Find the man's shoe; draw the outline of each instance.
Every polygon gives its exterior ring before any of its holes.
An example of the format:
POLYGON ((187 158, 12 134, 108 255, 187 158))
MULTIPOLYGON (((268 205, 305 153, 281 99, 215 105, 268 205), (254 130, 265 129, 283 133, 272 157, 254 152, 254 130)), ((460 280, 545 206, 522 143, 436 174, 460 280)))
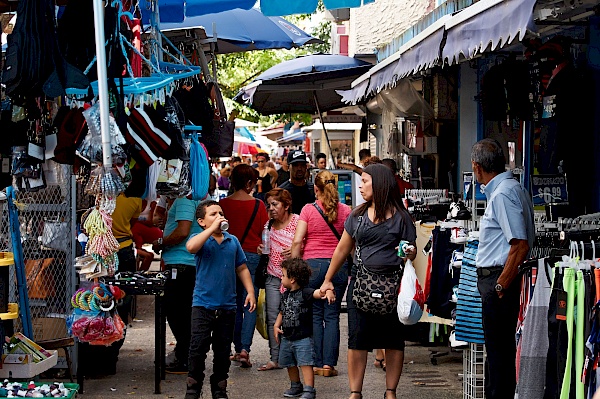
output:
POLYGON ((303 394, 304 388, 301 382, 291 382, 291 384, 290 388, 283 393, 284 398, 285 397, 299 397, 303 394))
POLYGON ((165 365, 165 372, 171 374, 187 374, 188 372, 188 365, 186 364, 179 363, 178 361, 174 361, 165 365))

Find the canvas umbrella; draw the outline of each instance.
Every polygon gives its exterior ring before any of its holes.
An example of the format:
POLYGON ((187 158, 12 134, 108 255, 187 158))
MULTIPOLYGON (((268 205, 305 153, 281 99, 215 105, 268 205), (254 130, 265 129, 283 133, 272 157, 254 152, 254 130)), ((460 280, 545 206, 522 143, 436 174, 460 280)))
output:
POLYGON ((161 31, 168 37, 184 30, 203 28, 207 36, 217 38, 217 52, 221 54, 267 49, 286 49, 297 48, 307 44, 322 43, 322 41, 310 35, 291 23, 280 17, 267 17, 260 10, 253 8, 249 10, 239 8, 221 12, 185 18, 182 23, 161 23, 161 31), (216 31, 213 33, 213 23, 216 31))
MULTIPOLYGON (((281 63, 270 68, 257 77, 255 81, 240 90, 233 100, 251 107, 264 115, 284 113, 303 113, 318 114, 322 122, 322 112, 345 106, 340 95, 335 91, 350 87, 353 80, 367 71, 373 66, 369 63, 348 56, 325 54, 315 54, 303 56, 281 63)), ((331 149, 327 132, 325 128, 324 131, 328 145, 331 149)))
POLYGON ((246 105, 265 115, 284 113, 318 113, 346 106, 335 91, 350 87, 352 81, 372 67, 370 63, 347 56, 326 54, 314 54, 285 61, 270 68, 257 77, 253 82, 241 89, 239 93, 234 97, 235 101, 246 105))

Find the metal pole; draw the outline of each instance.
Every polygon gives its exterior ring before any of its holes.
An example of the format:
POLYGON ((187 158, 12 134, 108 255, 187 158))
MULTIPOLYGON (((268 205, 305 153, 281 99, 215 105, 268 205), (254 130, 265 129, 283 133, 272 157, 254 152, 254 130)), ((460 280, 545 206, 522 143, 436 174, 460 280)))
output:
POLYGON ((34 339, 32 323, 32 319, 27 286, 26 271, 24 260, 20 229, 20 223, 18 217, 18 210, 14 202, 15 198, 15 193, 12 186, 8 186, 6 189, 11 237, 16 274, 18 295, 19 295, 19 311, 24 335, 33 340, 34 339))
POLYGON ((162 59, 162 37, 160 31, 160 16, 158 0, 152 2, 151 25, 151 34, 156 43, 155 47, 152 52, 151 57, 151 61, 160 69, 159 63, 162 59))
POLYGON ((100 116, 103 158, 103 164, 106 169, 112 167, 112 161, 110 131, 109 106, 106 57, 104 42, 105 44, 104 19, 104 8, 101 0, 93 0, 93 2, 96 49, 98 82, 98 94, 100 106, 100 116))
POLYGON ((329 150, 330 155, 329 159, 334 170, 336 167, 335 163, 333 160, 333 153, 332 151, 330 142, 321 111, 320 109, 315 90, 313 90, 313 97, 315 105, 317 109, 318 114, 323 127, 323 129, 326 139, 329 150))

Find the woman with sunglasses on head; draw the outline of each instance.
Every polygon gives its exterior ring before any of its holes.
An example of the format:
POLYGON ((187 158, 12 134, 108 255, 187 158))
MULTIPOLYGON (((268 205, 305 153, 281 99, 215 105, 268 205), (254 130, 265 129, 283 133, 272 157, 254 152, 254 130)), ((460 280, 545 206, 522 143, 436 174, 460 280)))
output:
MULTIPOLYGON (((279 369, 279 344, 275 339, 273 327, 280 311, 279 307, 283 289, 281 281, 282 275, 281 262, 291 257, 291 247, 298 222, 299 216, 292 213, 292 197, 287 190, 276 188, 266 193, 266 205, 271 221, 263 226, 269 229, 269 262, 267 268, 267 276, 265 286, 265 298, 267 325, 270 353, 270 361, 257 369, 261 371, 279 369)), ((264 246, 261 242, 257 249, 258 254, 263 254, 264 246)))
POLYGON ((257 168, 259 175, 254 196, 264 201, 265 199, 265 194, 269 192, 272 189, 276 187, 276 183, 278 176, 277 171, 273 168, 266 165, 270 159, 268 153, 261 152, 256 155, 257 168))
POLYGON ((346 221, 341 239, 333 255, 330 266, 320 290, 322 296, 329 290, 334 290, 333 279, 353 249, 357 248, 347 295, 348 313, 348 375, 351 394, 349 399, 361 399, 363 382, 368 352, 378 348, 386 349, 386 386, 384 399, 395 399, 397 387, 402 370, 404 355, 404 332, 396 311, 385 314, 366 311, 359 308, 353 299, 353 293, 357 289, 357 259, 371 274, 388 275, 400 272, 406 259, 414 260, 416 256, 416 230, 411 217, 403 205, 393 173, 388 167, 380 164, 373 164, 364 168, 361 177, 360 192, 366 202, 355 209, 346 221), (398 257, 398 245, 404 239, 411 247, 404 248, 405 258, 398 257))
MULTIPOLYGON (((351 212, 351 208, 347 204, 340 203, 335 176, 330 172, 325 170, 320 172, 315 176, 314 187, 316 202, 305 205, 302 209, 292 246, 292 257, 303 257, 311 267, 312 273, 308 287, 316 289, 320 287, 323 282, 334 252, 344 228, 344 224, 351 212)), ((336 368, 339 355, 340 332, 339 323, 341 304, 339 300, 331 304, 324 301, 313 301, 313 336, 315 355, 315 374, 327 377, 338 375, 336 368)), ((346 262, 333 279, 334 289, 337 298, 342 298, 348 282, 348 272, 346 262)))

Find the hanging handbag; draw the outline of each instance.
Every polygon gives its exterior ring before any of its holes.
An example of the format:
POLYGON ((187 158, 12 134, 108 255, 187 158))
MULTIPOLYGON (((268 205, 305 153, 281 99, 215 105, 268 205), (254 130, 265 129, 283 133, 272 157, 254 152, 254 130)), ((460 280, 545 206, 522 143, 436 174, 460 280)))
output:
MULTIPOLYGON (((318 206, 316 202, 314 202, 313 205, 318 211, 325 221, 339 242, 341 240, 341 236, 340 234, 335 228, 331 222, 330 224, 327 218, 322 209, 318 206)), ((348 270, 351 270, 353 265, 353 260, 351 255, 350 254, 347 258, 347 259, 348 270)))
POLYGON ((235 122, 227 120, 227 114, 220 89, 217 82, 209 82, 207 86, 211 97, 214 111, 213 124, 212 132, 208 132, 202 131, 201 142, 206 146, 208 153, 211 158, 228 157, 232 155, 233 150, 235 122))
MULTIPOLYGON (((353 291, 353 295, 352 299, 355 306, 362 311, 373 314, 386 315, 396 311, 397 303, 398 289, 402 274, 401 270, 390 273, 380 273, 369 270, 364 264, 360 255, 360 246, 357 242, 356 248, 357 270, 353 291)), ((358 216, 358 224, 354 236, 362 223, 363 216, 358 216)))
MULTIPOLYGON (((255 286, 260 289, 260 288, 265 289, 266 279, 268 274, 267 269, 269 261, 269 254, 261 254, 260 258, 255 274, 255 286)), ((274 222, 274 218, 268 221, 268 230, 270 231, 272 226, 274 222)))

